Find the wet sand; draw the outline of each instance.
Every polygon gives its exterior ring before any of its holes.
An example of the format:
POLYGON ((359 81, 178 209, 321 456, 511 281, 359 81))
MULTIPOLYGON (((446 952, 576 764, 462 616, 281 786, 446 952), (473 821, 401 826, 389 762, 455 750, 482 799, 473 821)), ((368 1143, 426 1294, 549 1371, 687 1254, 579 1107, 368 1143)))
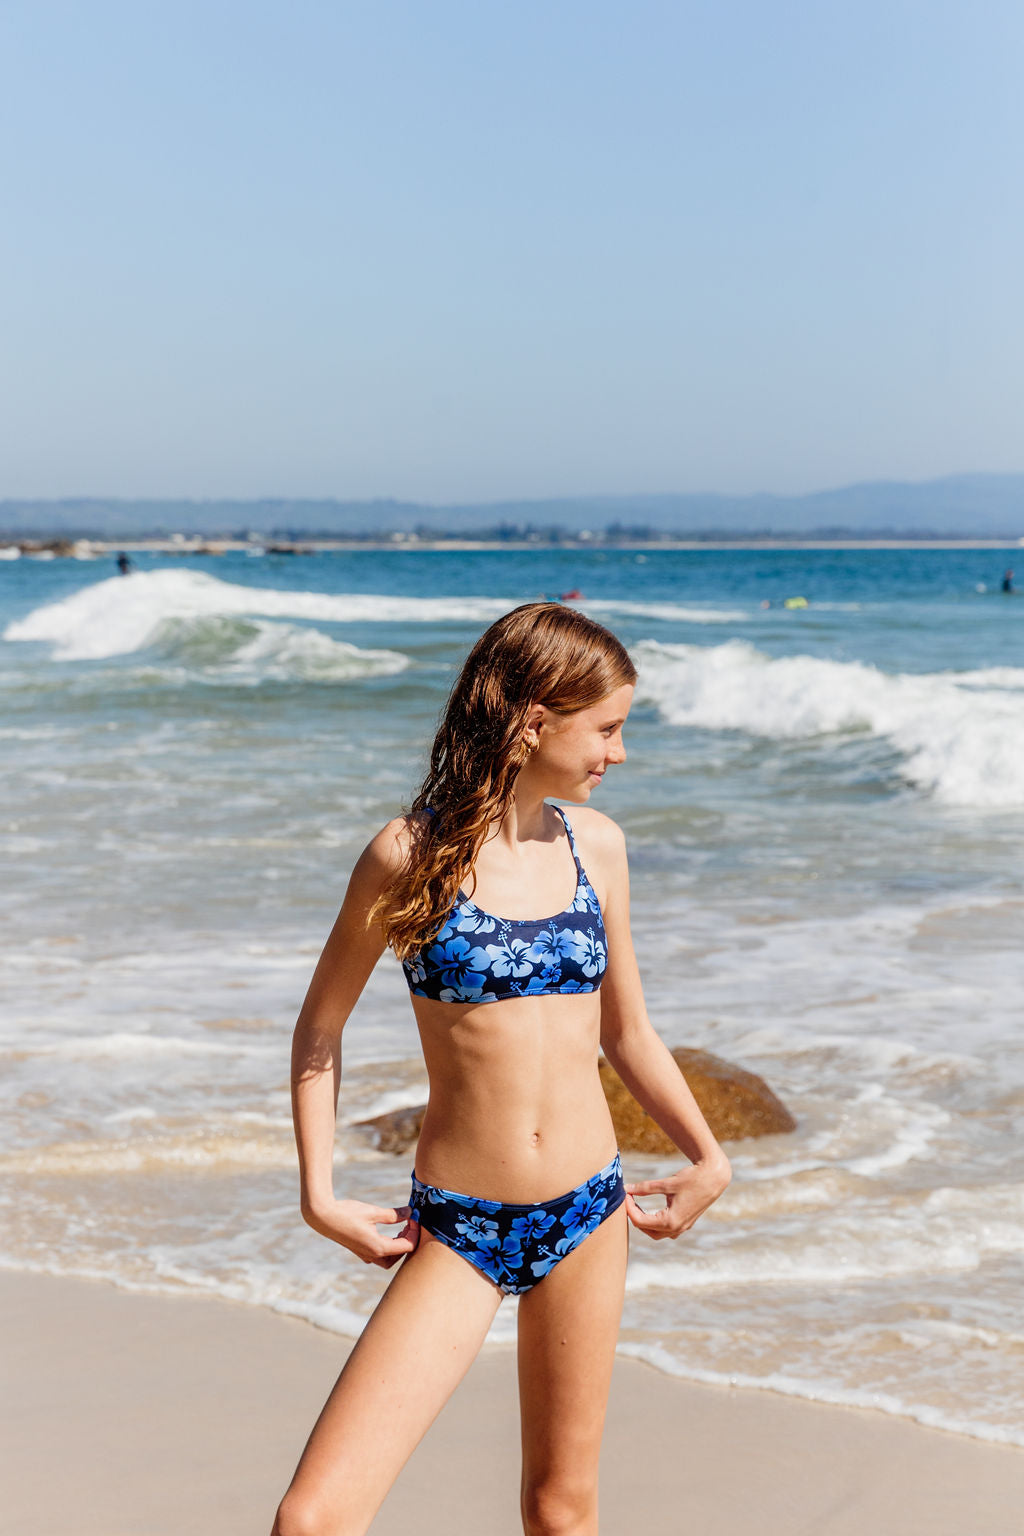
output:
MULTIPOLYGON (((219 1300, 126 1293, 106 1283, 0 1272, 4 1322, 0 1468, 8 1536, 263 1536, 307 1434, 347 1352, 347 1341, 301 1322, 219 1300)), ((1024 1452, 924 1428, 878 1413, 809 1404, 770 1393, 688 1385, 628 1359, 617 1365, 606 1434, 602 1478, 602 1536, 671 1536, 698 1529, 733 1536, 1016 1536, 1024 1504, 1024 1452)), ((473 1532, 483 1536, 518 1534, 518 1431, 513 1350, 488 1348, 413 1456, 373 1525, 374 1536, 473 1532)))

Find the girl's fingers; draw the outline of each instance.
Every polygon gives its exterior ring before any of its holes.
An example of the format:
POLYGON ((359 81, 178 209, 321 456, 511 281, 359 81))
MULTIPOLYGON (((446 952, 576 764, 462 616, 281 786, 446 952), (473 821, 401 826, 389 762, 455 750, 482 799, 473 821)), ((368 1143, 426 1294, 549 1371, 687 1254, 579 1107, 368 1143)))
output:
POLYGON ((403 1235, 387 1241, 384 1251, 385 1255, 394 1255, 399 1256, 413 1251, 417 1245, 416 1239, 403 1235))
POLYGON ((641 1230, 645 1230, 645 1214, 627 1194, 626 1203, 627 1217, 631 1224, 641 1230))
POLYGON ((673 1187, 670 1180, 654 1179, 645 1181, 632 1182, 625 1185, 626 1193, 632 1195, 661 1194, 669 1194, 673 1187))
POLYGON ((667 1207, 654 1211, 647 1211, 640 1207, 632 1197, 627 1194, 627 1215, 632 1224, 646 1235, 655 1240, 676 1236, 691 1223, 680 1224, 667 1207))
POLYGON ((667 1212, 663 1210, 650 1213, 639 1206, 631 1194, 627 1193, 626 1202, 628 1216, 635 1226, 644 1231, 648 1232, 663 1225, 667 1212))
POLYGON ((395 1224, 408 1220, 411 1209, 408 1205, 400 1208, 382 1208, 368 1207, 372 1222, 379 1224, 395 1224))
POLYGON ((418 1243, 418 1226, 415 1235, 410 1237, 403 1234, 391 1239, 381 1238, 381 1248, 378 1252, 369 1254, 364 1257, 364 1262, 385 1268, 391 1268, 401 1259, 415 1250, 418 1243))
POLYGON ((650 1212, 637 1207, 639 1218, 638 1224, 649 1230, 661 1229, 669 1225, 670 1219, 667 1209, 650 1212))

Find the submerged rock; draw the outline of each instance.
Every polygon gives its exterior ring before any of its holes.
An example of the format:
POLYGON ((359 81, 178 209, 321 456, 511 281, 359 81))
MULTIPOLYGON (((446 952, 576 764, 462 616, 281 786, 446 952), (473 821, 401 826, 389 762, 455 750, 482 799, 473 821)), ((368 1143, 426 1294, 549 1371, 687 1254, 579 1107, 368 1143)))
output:
MULTIPOLYGON (((761 1077, 715 1055, 696 1049, 677 1047, 672 1052, 716 1138, 727 1141, 791 1132, 797 1127, 795 1119, 761 1077)), ((623 1150, 670 1157, 676 1149, 667 1135, 635 1100, 609 1063, 602 1058, 599 1063, 600 1078, 610 1109, 619 1147, 623 1150)), ((354 1127, 368 1136, 379 1151, 399 1155, 415 1145, 419 1135, 426 1105, 409 1106, 356 1123, 354 1127)))
MULTIPOLYGON (((698 1049, 678 1047, 671 1051, 716 1139, 726 1141, 792 1132, 796 1127, 795 1119, 765 1082, 755 1074, 710 1053, 698 1049)), ((602 1084, 609 1104, 619 1146, 622 1150, 669 1156, 676 1150, 669 1137, 637 1102, 609 1063, 602 1058, 599 1064, 602 1084)))

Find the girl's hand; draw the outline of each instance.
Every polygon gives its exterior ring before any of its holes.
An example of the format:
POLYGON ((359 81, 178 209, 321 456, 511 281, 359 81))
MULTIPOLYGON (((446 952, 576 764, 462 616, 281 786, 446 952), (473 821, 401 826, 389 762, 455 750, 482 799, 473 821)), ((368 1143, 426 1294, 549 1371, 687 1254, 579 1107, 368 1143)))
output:
POLYGON ((411 1207, 382 1208, 354 1200, 334 1200, 327 1205, 315 1210, 303 1208, 304 1219, 315 1231, 345 1247, 364 1262, 388 1269, 416 1248, 419 1235, 419 1223, 411 1219, 411 1207), (390 1237, 378 1230, 380 1226, 394 1225, 405 1223, 399 1235, 390 1237))
POLYGON ((630 1183, 626 1187, 626 1204, 628 1217, 632 1224, 654 1240, 677 1237, 692 1226, 726 1188, 731 1179, 731 1169, 724 1154, 713 1163, 697 1163, 667 1178, 630 1183), (660 1193, 666 1197, 666 1207, 653 1211, 645 1211, 634 1197, 660 1193))

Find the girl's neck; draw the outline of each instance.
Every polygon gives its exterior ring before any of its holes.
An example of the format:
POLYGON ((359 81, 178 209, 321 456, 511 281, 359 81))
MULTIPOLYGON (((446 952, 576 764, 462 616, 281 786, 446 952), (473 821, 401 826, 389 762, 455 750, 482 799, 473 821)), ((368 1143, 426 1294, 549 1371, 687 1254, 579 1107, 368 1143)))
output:
POLYGON ((487 841, 492 837, 498 839, 514 850, 528 842, 544 840, 549 831, 550 809, 541 795, 521 792, 518 788, 504 817, 494 828, 487 841))

